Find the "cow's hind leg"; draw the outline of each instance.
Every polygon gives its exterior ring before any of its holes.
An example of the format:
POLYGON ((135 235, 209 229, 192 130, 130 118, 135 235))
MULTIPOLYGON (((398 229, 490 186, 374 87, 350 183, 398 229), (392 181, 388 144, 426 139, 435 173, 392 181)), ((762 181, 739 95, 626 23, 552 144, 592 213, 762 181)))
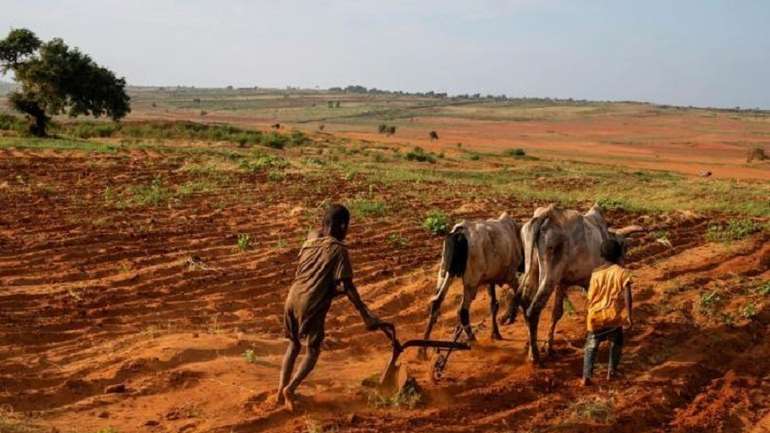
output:
POLYGON ((469 312, 469 308, 475 297, 477 288, 473 286, 464 284, 464 289, 462 301, 458 311, 458 315, 460 323, 469 341, 475 341, 476 339, 470 323, 469 312))
POLYGON ((502 337, 499 331, 497 320, 496 320, 499 307, 499 304, 496 298, 495 285, 496 284, 492 283, 488 287, 488 293, 490 300, 490 308, 492 324, 491 338, 495 340, 502 340, 502 337))
POLYGON ((529 310, 529 314, 527 317, 527 322, 529 334, 529 359, 532 363, 536 364, 540 364, 539 351, 537 345, 538 327, 540 312, 539 310, 529 310))
POLYGON ((554 288, 554 284, 545 277, 539 286, 537 293, 527 309, 526 314, 530 338, 530 360, 536 364, 540 364, 539 350, 537 344, 538 327, 540 315, 548 300, 554 288))
POLYGON ((563 317, 564 308, 563 304, 566 296, 566 290, 561 287, 557 287, 556 290, 550 325, 549 334, 544 350, 548 356, 553 355, 553 349, 555 329, 559 320, 563 317))
MULTIPOLYGON (((438 318, 440 311, 441 305, 446 296, 450 284, 452 279, 448 272, 446 273, 440 273, 436 294, 430 299, 430 307, 429 318, 423 338, 425 339, 429 339, 433 327, 438 318)), ((423 359, 427 359, 427 353, 426 348, 423 347, 418 350, 418 356, 423 359)))

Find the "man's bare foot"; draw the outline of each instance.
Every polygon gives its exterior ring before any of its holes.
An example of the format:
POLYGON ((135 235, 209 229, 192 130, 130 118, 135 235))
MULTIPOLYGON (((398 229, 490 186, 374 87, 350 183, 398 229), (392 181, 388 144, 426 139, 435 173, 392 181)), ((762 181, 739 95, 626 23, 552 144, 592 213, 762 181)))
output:
POLYGON ((276 405, 280 405, 284 404, 285 398, 284 400, 284 396, 282 390, 279 390, 275 396, 275 400, 274 400, 276 405))
POLYGON ((293 392, 288 389, 285 389, 282 391, 283 403, 285 407, 288 411, 293 412, 295 408, 295 397, 293 393, 293 392))
POLYGON ((583 377, 581 381, 581 386, 586 387, 588 387, 592 385, 592 382, 590 378, 583 377))

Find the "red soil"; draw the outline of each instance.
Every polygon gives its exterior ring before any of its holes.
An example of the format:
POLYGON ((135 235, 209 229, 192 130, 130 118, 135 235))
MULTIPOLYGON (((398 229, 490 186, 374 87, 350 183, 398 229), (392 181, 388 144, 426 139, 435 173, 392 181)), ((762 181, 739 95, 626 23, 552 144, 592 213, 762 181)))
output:
MULTIPOLYGON (((378 408, 369 404, 362 380, 380 371, 388 360, 388 343, 380 333, 366 333, 354 309, 342 300, 333 306, 327 324, 327 340, 317 368, 300 390, 303 397, 296 413, 270 407, 264 400, 273 393, 285 342, 280 339, 282 304, 292 277, 297 247, 308 223, 296 209, 312 209, 325 198, 337 200, 368 189, 368 184, 338 178, 301 184, 290 178, 278 184, 265 181, 264 175, 247 175, 224 195, 199 195, 169 207, 117 210, 104 207, 102 193, 107 186, 148 181, 158 174, 181 183, 185 178, 180 161, 142 152, 97 156, 65 152, 4 151, 0 156, 0 205, 0 385, 0 404, 27 416, 35 423, 58 428, 61 432, 92 431, 111 426, 122 432, 258 432, 343 431, 366 432, 496 432, 501 431, 630 432, 751 431, 770 411, 769 304, 749 289, 770 278, 770 244, 767 237, 756 237, 729 247, 706 243, 703 237, 708 221, 697 217, 643 218, 648 228, 667 231, 672 250, 662 245, 650 234, 634 240, 629 260, 636 274, 637 327, 628 334, 621 381, 606 383, 600 366, 595 388, 578 387, 584 331, 582 296, 577 290, 569 294, 576 310, 559 324, 555 356, 536 369, 525 361, 525 331, 521 322, 502 329, 506 341, 490 342, 486 330, 471 351, 453 355, 442 381, 430 382, 430 365, 408 353, 402 358, 424 389, 426 400, 415 408, 378 408), (705 315, 699 308, 700 294, 718 289, 736 320, 728 325, 717 315, 705 315), (757 300, 757 315, 752 320, 741 318, 739 309, 748 298, 757 300), (236 233, 250 233, 254 249, 242 253, 235 248, 236 233), (245 362, 244 350, 253 350, 255 363, 245 362), (190 265, 188 258, 198 256, 203 266, 190 265)), ((404 202, 398 217, 353 222, 349 242, 358 284, 365 300, 383 319, 395 322, 402 337, 421 334, 442 239, 426 234, 413 219, 429 208, 455 209, 461 217, 493 216, 505 208, 523 220, 535 205, 513 201, 464 203, 423 194, 416 198, 375 184, 373 192, 384 199, 404 202), (402 248, 386 239, 395 232, 409 240, 402 248)), ((452 288, 435 336, 447 337, 454 324, 459 287, 452 288)), ((639 222, 642 216, 613 213, 608 218, 617 226, 639 222)), ((474 323, 489 316, 481 294, 471 313, 474 323)))

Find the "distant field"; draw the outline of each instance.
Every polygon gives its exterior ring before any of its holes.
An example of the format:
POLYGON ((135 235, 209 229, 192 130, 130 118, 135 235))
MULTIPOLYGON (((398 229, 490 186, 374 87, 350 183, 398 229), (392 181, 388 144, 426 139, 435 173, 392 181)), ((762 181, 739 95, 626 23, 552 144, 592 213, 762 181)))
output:
POLYGON ((638 168, 667 170, 695 176, 709 170, 714 177, 770 180, 770 162, 746 164, 746 154, 752 147, 763 147, 770 154, 770 113, 764 112, 665 107, 633 102, 589 102, 569 101, 462 99, 399 95, 377 95, 305 90, 296 90, 132 88, 133 111, 129 119, 171 119, 232 124, 252 128, 265 129, 274 123, 311 132, 320 129, 348 138, 406 145, 417 145, 439 152, 460 147, 466 150, 496 152, 506 149, 523 148, 530 154, 549 159, 587 161, 638 168), (378 134, 378 126, 383 123, 397 127, 394 136, 378 134), (433 129, 439 134, 439 140, 431 141, 428 134, 433 129))

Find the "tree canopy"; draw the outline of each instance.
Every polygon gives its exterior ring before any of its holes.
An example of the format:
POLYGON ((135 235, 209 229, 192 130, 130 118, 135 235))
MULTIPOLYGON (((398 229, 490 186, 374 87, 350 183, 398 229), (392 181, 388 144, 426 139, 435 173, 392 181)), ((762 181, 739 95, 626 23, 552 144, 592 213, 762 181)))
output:
POLYGON ((130 111, 129 98, 125 92, 125 79, 116 77, 112 71, 98 65, 87 55, 74 48, 68 47, 63 40, 55 38, 47 42, 41 42, 32 31, 25 29, 13 29, 4 40, 0 40, 0 71, 4 74, 12 71, 17 82, 21 84, 21 89, 10 94, 9 101, 15 109, 31 117, 34 122, 29 129, 34 135, 45 135, 50 116, 65 114, 70 116, 87 115, 98 117, 105 115, 116 121, 122 118, 130 111))

